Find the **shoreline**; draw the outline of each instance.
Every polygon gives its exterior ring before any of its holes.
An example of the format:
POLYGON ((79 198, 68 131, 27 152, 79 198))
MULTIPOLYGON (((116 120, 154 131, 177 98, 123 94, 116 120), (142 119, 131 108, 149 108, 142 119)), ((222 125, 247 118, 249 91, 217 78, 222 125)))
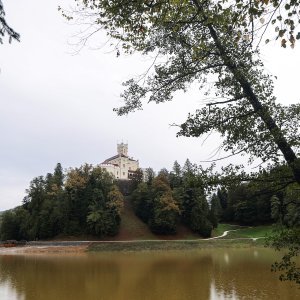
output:
POLYGON ((81 255, 87 252, 88 245, 83 246, 35 246, 25 245, 27 246, 23 246, 4 248, 0 248, 0 256, 3 255, 50 255, 48 254, 55 255, 81 255))
POLYGON ((241 248, 264 247, 264 243, 263 239, 243 238, 239 238, 237 239, 214 239, 192 240, 142 240, 120 241, 85 241, 67 242, 69 241, 61 242, 33 242, 23 246, 11 247, 7 248, 3 247, 0 248, 0 255, 81 255, 89 253, 106 252, 130 252, 153 251, 170 251, 195 250, 221 248, 241 248))
POLYGON ((218 232, 217 236, 209 238, 194 239, 170 239, 166 238, 150 239, 106 240, 78 240, 74 239, 38 241, 32 241, 28 242, 24 245, 19 244, 12 247, 0 247, 0 255, 81 255, 90 253, 105 252, 130 252, 153 251, 181 251, 186 250, 190 251, 195 250, 221 248, 240 248, 265 247, 264 236, 266 236, 265 227, 250 227, 236 228, 228 230, 228 226, 222 230, 218 232))

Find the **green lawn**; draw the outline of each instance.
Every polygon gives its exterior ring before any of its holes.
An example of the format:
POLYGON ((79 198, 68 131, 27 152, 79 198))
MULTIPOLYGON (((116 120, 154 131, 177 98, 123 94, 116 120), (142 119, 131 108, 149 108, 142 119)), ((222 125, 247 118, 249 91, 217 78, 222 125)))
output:
POLYGON ((226 237, 218 239, 208 240, 204 239, 196 240, 188 240, 184 239, 180 241, 138 241, 138 240, 119 243, 120 242, 102 243, 94 243, 89 247, 88 251, 94 252, 119 251, 135 251, 168 250, 194 250, 206 248, 232 248, 263 247, 265 242, 264 239, 254 240, 243 238, 251 238, 264 237, 272 232, 274 226, 270 225, 251 227, 242 227, 237 225, 223 224, 219 224, 218 228, 213 230, 213 236, 218 236, 222 235, 224 231, 231 230, 237 230, 229 233, 226 237))
POLYGON ((225 238, 229 239, 238 238, 256 238, 265 237, 271 234, 274 228, 272 225, 264 225, 262 226, 238 228, 236 231, 230 232, 228 234, 225 238))

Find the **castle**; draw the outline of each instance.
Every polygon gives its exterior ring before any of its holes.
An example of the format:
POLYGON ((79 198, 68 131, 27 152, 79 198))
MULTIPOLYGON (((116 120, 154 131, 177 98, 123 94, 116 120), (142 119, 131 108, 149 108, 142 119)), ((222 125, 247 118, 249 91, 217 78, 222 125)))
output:
POLYGON ((99 165, 101 168, 105 169, 110 173, 117 179, 128 180, 134 177, 137 169, 139 168, 139 161, 132 158, 128 156, 128 144, 124 144, 123 142, 119 144, 117 144, 117 152, 118 154, 109 158, 104 161, 99 165))

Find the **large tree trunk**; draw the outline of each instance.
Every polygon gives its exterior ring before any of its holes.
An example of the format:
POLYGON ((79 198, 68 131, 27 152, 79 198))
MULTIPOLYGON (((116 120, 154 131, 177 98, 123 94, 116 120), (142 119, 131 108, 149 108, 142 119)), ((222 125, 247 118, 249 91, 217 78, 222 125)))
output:
POLYGON ((272 135, 276 144, 282 153, 287 163, 292 170, 294 175, 295 180, 300 184, 300 160, 295 153, 287 141, 281 130, 277 125, 275 121, 269 113, 268 109, 264 108, 258 98, 254 92, 250 83, 246 77, 233 62, 226 54, 225 50, 222 44, 219 39, 216 31, 212 25, 208 25, 209 30, 217 48, 219 51, 224 63, 232 73, 234 77, 240 84, 247 98, 251 104, 254 109, 263 121, 268 129, 272 135))

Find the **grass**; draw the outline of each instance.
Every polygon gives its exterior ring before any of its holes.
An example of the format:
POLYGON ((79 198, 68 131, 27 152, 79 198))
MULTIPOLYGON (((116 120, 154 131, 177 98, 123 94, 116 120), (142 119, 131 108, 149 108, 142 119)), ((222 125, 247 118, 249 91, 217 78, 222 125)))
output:
POLYGON ((202 238, 197 234, 192 232, 192 231, 182 224, 179 224, 177 228, 177 234, 173 235, 166 236, 162 235, 156 235, 152 233, 147 224, 143 222, 135 215, 130 203, 128 197, 124 202, 124 206, 123 210, 121 214, 121 221, 119 233, 115 236, 111 238, 106 239, 113 241, 123 240, 121 241, 140 240, 147 240, 170 239, 170 240, 177 239, 189 240, 192 239, 197 239, 202 238))
POLYGON ((264 226, 248 227, 243 228, 239 228, 235 231, 227 233, 229 234, 224 238, 230 239, 239 238, 256 238, 265 237, 271 234, 274 228, 272 225, 262 225, 264 226))
POLYGON ((213 229, 212 233, 212 237, 220 236, 221 235, 226 231, 230 230, 234 230, 239 228, 241 227, 237 225, 225 224, 218 224, 218 227, 214 229, 213 229))
POLYGON ((121 219, 120 230, 116 237, 113 239, 118 240, 128 240, 135 239, 133 240, 150 239, 156 239, 155 235, 149 230, 148 226, 137 217, 134 213, 133 209, 131 207, 130 202, 127 198, 124 203, 124 208, 122 212, 121 219))
POLYGON ((126 252, 131 251, 154 251, 177 250, 194 250, 212 248, 240 248, 259 247, 263 247, 265 242, 264 239, 253 240, 248 238, 254 238, 263 237, 272 232, 273 228, 271 225, 252 227, 242 227, 237 225, 223 224, 219 224, 218 228, 214 229, 213 236, 219 236, 228 230, 237 230, 232 232, 229 232, 227 236, 223 238, 210 240, 202 239, 192 240, 194 237, 190 240, 188 240, 188 235, 185 239, 172 241, 143 240, 139 240, 120 242, 94 243, 89 246, 88 251, 91 252, 101 252, 122 251, 126 252))
POLYGON ((184 241, 186 240, 178 241, 140 241, 126 242, 94 243, 89 246, 88 251, 91 252, 110 252, 114 251, 118 252, 123 251, 123 252, 134 251, 159 251, 172 250, 170 251, 179 250, 195 250, 211 248, 237 248, 262 247, 264 244, 259 240, 255 241, 251 240, 237 240, 220 239, 216 240, 200 240, 184 241))

